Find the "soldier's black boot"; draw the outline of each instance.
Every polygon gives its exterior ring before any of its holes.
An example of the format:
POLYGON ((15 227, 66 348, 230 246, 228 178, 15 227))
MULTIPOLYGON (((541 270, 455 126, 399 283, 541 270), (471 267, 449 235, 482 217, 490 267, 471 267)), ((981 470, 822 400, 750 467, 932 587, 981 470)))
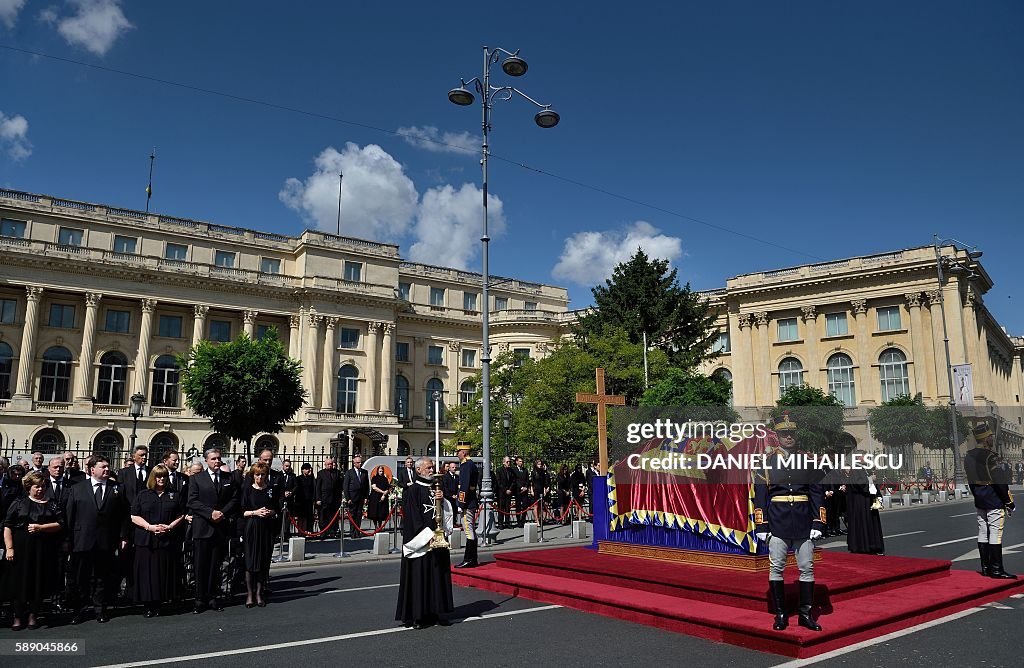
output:
POLYGON ((979 550, 981 569, 978 573, 986 577, 990 576, 990 568, 989 545, 988 543, 978 543, 978 548, 979 550))
POLYGON ((463 562, 455 566, 455 568, 470 568, 478 566, 477 547, 477 540, 467 540, 466 545, 463 562))
POLYGON ((989 544, 989 577, 996 579, 1017 579, 1016 575, 1007 573, 1003 568, 1002 555, 1002 544, 989 544))
POLYGON ((785 609, 785 588, 784 581, 769 581, 770 596, 773 610, 775 615, 775 620, 773 625, 773 629, 778 631, 785 630, 788 626, 788 620, 785 609))
POLYGON ((799 625, 808 629, 815 631, 821 631, 822 627, 811 618, 811 612, 813 604, 813 599, 814 581, 807 582, 799 581, 799 625))

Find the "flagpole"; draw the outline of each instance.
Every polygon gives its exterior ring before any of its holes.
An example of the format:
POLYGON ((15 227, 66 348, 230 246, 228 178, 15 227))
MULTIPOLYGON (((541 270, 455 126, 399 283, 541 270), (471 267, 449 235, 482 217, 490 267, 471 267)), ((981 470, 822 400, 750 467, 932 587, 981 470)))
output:
POLYGON ((152 184, 153 168, 155 160, 155 146, 151 152, 150 159, 149 175, 148 184, 146 190, 147 195, 146 206, 146 212, 149 212, 150 201, 152 193, 152 184))
POLYGON ((340 236, 341 230, 341 209, 342 191, 343 173, 339 173, 339 189, 338 202, 337 225, 337 235, 340 236))

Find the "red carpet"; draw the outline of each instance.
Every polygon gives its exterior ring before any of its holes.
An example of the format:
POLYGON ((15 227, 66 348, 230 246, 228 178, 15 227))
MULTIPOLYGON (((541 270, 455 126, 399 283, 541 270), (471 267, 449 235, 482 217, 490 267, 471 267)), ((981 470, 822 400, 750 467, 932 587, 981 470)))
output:
POLYGON ((827 552, 816 566, 815 616, 825 630, 816 633, 796 626, 796 575, 792 567, 787 573, 787 608, 792 614, 790 627, 784 632, 773 631, 767 601, 767 573, 748 573, 599 554, 590 548, 574 547, 498 554, 496 563, 469 570, 453 571, 453 583, 565 606, 713 640, 798 658, 812 656, 901 629, 1024 590, 1024 580, 993 580, 969 571, 951 571, 950 562, 899 557, 883 557, 827 552))

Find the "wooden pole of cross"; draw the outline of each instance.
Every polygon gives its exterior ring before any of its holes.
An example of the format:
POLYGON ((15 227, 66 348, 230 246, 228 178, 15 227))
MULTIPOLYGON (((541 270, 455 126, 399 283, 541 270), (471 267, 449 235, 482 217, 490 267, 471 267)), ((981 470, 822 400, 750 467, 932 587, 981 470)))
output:
POLYGON ((597 404, 598 421, 599 467, 602 475, 607 475, 608 471, 607 417, 607 405, 625 405, 625 396, 605 394, 604 368, 597 368, 595 372, 596 376, 596 393, 577 393, 576 398, 577 403, 597 404))

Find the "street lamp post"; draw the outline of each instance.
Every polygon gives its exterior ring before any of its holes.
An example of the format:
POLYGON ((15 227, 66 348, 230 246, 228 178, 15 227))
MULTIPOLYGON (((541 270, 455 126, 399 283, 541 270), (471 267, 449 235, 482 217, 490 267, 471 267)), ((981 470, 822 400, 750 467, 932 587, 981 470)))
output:
POLYGON ((133 426, 130 438, 131 448, 131 452, 134 453, 136 444, 138 419, 143 415, 143 408, 145 401, 145 396, 140 393, 136 393, 130 397, 130 403, 129 414, 133 421, 133 426))
POLYGON ((503 415, 502 423, 504 432, 504 456, 510 456, 509 450, 510 448, 510 438, 511 416, 510 412, 506 411, 503 415))
POLYGON ((448 91, 448 99, 459 107, 473 104, 475 97, 467 87, 471 83, 481 99, 483 136, 481 164, 482 170, 482 310, 482 413, 483 477, 481 485, 481 497, 485 540, 489 540, 496 532, 491 504, 493 499, 490 450, 490 402, 489 279, 488 192, 488 171, 490 118, 494 100, 508 101, 516 94, 541 109, 535 116, 535 123, 542 128, 551 128, 558 124, 560 117, 549 105, 541 104, 513 86, 490 86, 490 67, 504 56, 501 69, 509 76, 516 77, 524 75, 528 68, 527 63, 515 52, 483 46, 483 78, 475 77, 468 81, 462 78, 460 87, 448 91))
POLYGON ((946 282, 946 276, 943 270, 944 264, 953 273, 968 269, 960 265, 956 261, 941 255, 939 246, 952 244, 956 250, 962 248, 968 252, 968 259, 973 261, 981 257, 982 253, 978 251, 972 251, 966 245, 954 239, 939 240, 935 234, 933 240, 939 289, 938 293, 943 332, 944 350, 946 359, 947 375, 949 394, 949 405, 952 441, 954 485, 958 488, 965 482, 965 476, 961 465, 959 453, 959 434, 957 421, 955 393, 948 334, 944 304, 944 289, 946 282))

